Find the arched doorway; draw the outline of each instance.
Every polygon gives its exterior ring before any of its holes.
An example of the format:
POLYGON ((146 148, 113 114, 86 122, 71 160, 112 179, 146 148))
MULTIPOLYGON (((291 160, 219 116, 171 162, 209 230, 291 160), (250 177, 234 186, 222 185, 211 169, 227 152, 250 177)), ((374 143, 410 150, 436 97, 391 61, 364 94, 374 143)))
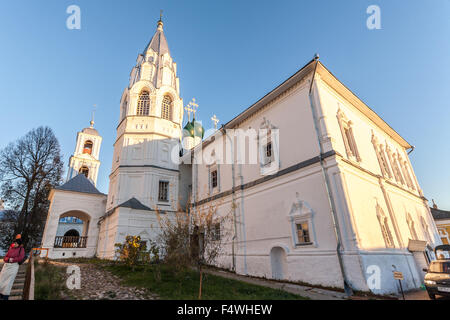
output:
POLYGON ((271 250, 270 254, 272 273, 272 278, 275 279, 281 280, 286 278, 287 270, 287 258, 286 253, 284 249, 280 247, 273 247, 271 250))
POLYGON ((61 215, 59 218, 58 226, 54 244, 54 248, 86 248, 88 232, 89 228, 90 216, 84 212, 78 211, 70 211, 61 215))

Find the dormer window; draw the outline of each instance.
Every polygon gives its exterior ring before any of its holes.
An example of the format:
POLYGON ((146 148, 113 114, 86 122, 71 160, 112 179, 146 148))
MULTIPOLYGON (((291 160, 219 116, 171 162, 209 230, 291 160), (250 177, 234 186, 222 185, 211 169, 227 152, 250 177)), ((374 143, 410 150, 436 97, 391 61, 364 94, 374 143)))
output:
POLYGON ((361 161, 357 147, 353 132, 352 121, 347 119, 344 113, 339 108, 337 115, 338 120, 347 155, 348 158, 359 162, 361 161))
POLYGON ((137 107, 137 115, 149 115, 150 105, 150 95, 148 91, 147 90, 143 90, 139 95, 137 107))
POLYGON ((86 154, 92 155, 90 154, 92 154, 93 142, 89 140, 87 140, 84 145, 83 149, 83 153, 86 154))

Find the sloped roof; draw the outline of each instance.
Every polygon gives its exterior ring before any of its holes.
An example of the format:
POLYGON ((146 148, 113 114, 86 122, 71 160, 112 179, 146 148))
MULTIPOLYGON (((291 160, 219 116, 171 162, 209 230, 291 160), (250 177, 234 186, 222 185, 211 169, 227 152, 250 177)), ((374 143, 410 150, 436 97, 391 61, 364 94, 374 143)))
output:
POLYGON ((96 194, 103 195, 85 176, 84 174, 78 174, 78 175, 71 179, 61 186, 55 188, 55 189, 60 190, 71 191, 85 193, 96 194))
POLYGON ((431 210, 432 215, 435 220, 437 220, 450 219, 450 211, 441 210, 441 209, 430 208, 431 210))
POLYGON ((125 202, 117 206, 120 207, 125 207, 133 209, 141 210, 145 210, 152 211, 152 209, 142 204, 140 201, 133 197, 125 202))

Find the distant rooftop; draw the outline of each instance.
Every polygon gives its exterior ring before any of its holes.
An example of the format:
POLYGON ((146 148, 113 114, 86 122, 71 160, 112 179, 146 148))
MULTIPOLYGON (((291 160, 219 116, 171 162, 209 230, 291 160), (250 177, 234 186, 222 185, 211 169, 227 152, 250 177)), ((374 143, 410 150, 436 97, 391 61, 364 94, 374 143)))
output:
POLYGON ((434 219, 437 220, 439 220, 450 219, 450 211, 447 211, 436 208, 431 207, 430 209, 434 219))

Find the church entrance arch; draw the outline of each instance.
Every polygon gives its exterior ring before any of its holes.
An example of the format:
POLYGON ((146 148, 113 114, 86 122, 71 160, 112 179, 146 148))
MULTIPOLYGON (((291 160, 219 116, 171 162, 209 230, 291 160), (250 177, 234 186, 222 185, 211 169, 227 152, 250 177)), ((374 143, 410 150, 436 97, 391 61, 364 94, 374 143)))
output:
POLYGON ((54 246, 56 248, 86 248, 88 236, 89 224, 91 219, 89 214, 85 213, 86 212, 72 210, 61 214, 59 218, 58 227, 55 239, 54 246))

